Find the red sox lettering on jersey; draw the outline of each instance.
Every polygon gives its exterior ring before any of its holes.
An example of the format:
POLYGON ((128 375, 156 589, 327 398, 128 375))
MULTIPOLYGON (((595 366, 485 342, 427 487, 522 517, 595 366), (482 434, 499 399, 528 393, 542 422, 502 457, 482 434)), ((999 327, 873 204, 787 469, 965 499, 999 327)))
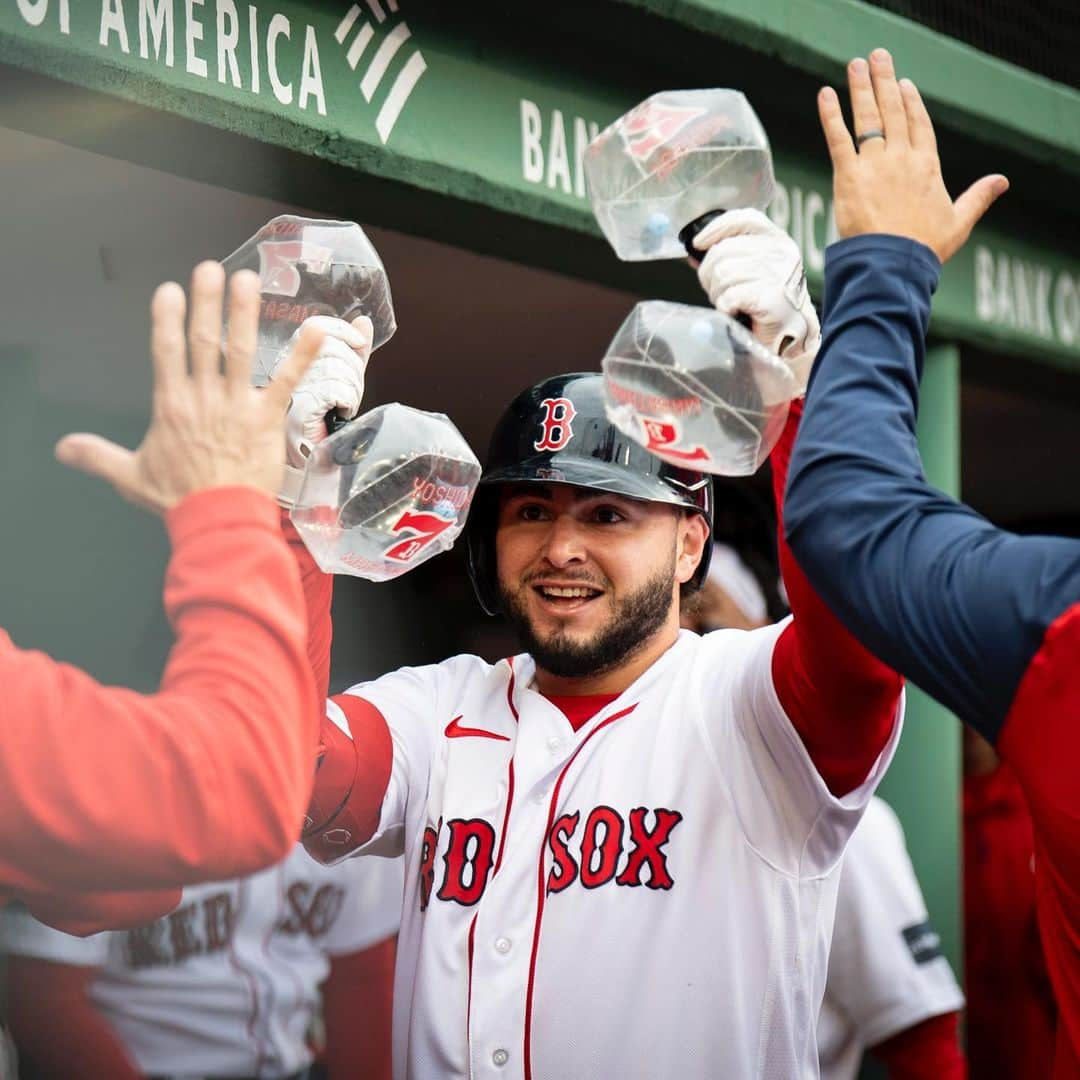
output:
MULTIPOLYGON (((806 1076, 817 1066, 812 1034, 823 989, 840 853, 890 756, 900 728, 865 785, 839 800, 830 794, 776 697, 770 660, 781 626, 751 632, 721 631, 702 638, 686 633, 635 683, 576 730, 534 686, 535 664, 527 654, 492 665, 470 655, 389 674, 332 699, 327 715, 344 738, 380 727, 390 734, 392 760, 373 835, 359 826, 343 844, 343 818, 327 818, 332 838, 310 837, 309 851, 334 859, 357 847, 382 855, 404 849, 407 864, 395 1004, 395 1075, 525 1080, 595 1076, 595 1061, 611 1076, 806 1076)), ((569 422, 554 402, 545 409, 552 427, 569 422)))
MULTIPOLYGON (((559 815, 546 838, 553 862, 547 880, 547 894, 560 892, 577 882, 591 890, 612 882, 620 886, 670 889, 674 884, 663 849, 683 814, 663 808, 650 811, 643 807, 632 808, 626 819, 612 807, 600 806, 585 815, 583 828, 578 828, 584 816, 578 811, 559 815), (616 877, 618 866, 624 867, 616 877)), ((442 859, 443 867, 436 898, 470 906, 480 901, 494 862, 496 831, 489 821, 456 819, 446 823, 449 834, 442 859)), ((435 859, 442 822, 425 827, 421 851, 419 897, 421 911, 426 909, 435 886, 435 859)))

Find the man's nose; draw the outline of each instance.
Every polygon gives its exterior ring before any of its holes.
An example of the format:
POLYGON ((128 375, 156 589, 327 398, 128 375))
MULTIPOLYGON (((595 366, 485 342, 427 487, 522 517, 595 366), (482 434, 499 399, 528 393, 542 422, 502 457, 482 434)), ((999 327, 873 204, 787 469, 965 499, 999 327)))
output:
POLYGON ((544 555, 553 566, 559 567, 585 561, 586 555, 584 531, 576 520, 569 514, 560 514, 553 520, 545 541, 544 555))

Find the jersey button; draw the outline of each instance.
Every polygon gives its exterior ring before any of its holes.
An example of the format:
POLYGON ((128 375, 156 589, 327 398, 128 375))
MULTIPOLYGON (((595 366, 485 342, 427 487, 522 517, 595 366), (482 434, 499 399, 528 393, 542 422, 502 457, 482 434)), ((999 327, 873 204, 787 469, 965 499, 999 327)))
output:
POLYGON ((492 1061, 495 1066, 500 1067, 505 1066, 509 1059, 509 1054, 505 1049, 499 1048, 494 1051, 492 1055, 492 1061))
POLYGON ((554 752, 558 750, 562 744, 562 740, 556 736, 550 736, 547 741, 547 746, 550 751, 554 752))
POLYGON ((497 952, 504 955, 510 952, 512 946, 510 940, 504 937, 500 937, 495 940, 494 947, 497 952))

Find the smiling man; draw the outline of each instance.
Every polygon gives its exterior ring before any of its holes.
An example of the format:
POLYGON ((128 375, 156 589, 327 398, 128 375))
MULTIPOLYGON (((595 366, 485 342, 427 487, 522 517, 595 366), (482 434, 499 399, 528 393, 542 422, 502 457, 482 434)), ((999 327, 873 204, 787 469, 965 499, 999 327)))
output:
MULTIPOLYGON (((891 755, 900 725, 900 679, 863 650, 821 604, 782 546, 781 559, 795 620, 753 631, 723 630, 700 637, 679 629, 680 599, 698 589, 707 572, 712 514, 710 477, 668 466, 616 430, 605 417, 600 375, 570 373, 519 394, 497 425, 468 528, 470 574, 483 607, 510 619, 526 652, 493 665, 471 655, 389 674, 331 699, 305 843, 324 862, 356 853, 406 854, 406 883, 395 994, 396 1077, 588 1078, 817 1076, 815 1029, 824 983, 841 853, 891 755)), ((767 345, 798 318, 779 288, 799 268, 795 246, 763 219, 753 224, 763 242, 734 245, 732 270, 771 299, 750 315, 767 345)), ((308 564, 305 569, 316 676, 325 685, 329 639, 328 590, 308 564)), ((782 493, 799 407, 773 454, 775 494, 782 493)), ((817 320, 810 307, 800 337, 812 347, 817 320)))

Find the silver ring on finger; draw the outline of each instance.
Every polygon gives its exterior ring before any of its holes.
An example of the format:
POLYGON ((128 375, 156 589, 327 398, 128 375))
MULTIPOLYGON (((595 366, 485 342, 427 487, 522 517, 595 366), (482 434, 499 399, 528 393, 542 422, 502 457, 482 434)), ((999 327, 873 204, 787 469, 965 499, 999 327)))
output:
POLYGON ((883 130, 879 129, 871 129, 858 135, 855 140, 857 148, 866 142, 873 139, 878 138, 885 140, 885 134, 883 130))

